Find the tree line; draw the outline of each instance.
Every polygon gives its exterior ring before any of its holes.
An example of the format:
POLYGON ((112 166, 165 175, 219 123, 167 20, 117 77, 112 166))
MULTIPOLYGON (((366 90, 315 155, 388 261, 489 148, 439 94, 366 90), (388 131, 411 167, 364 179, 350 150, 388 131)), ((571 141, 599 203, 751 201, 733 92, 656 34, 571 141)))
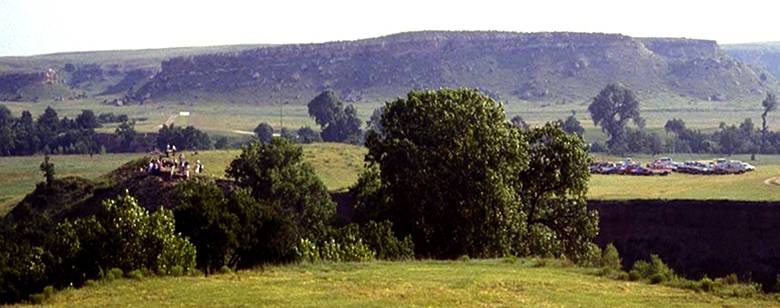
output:
POLYGON ((775 94, 769 92, 761 104, 763 108, 761 128, 756 127, 751 118, 746 118, 743 122, 736 124, 721 123, 715 131, 707 132, 687 127, 683 119, 674 118, 668 120, 664 126, 664 131, 670 135, 665 138, 657 133, 645 131, 645 121, 640 114, 640 102, 631 90, 619 84, 609 84, 593 100, 588 108, 594 124, 600 127, 609 136, 605 144, 594 142, 591 149, 594 152, 608 152, 616 154, 637 153, 657 154, 662 153, 701 153, 730 155, 735 154, 780 154, 780 131, 770 131, 767 122, 767 115, 778 107, 775 94), (633 123, 634 127, 628 127, 628 123, 633 123))
POLYGON ((84 110, 72 120, 67 117, 60 118, 54 108, 48 107, 35 120, 29 111, 24 110, 19 118, 15 117, 6 106, 0 104, 0 156, 30 155, 39 154, 94 154, 110 152, 146 152, 155 148, 164 149, 166 144, 175 144, 181 149, 199 150, 212 148, 212 142, 207 134, 191 126, 184 128, 164 125, 156 134, 137 133, 135 129, 135 119, 130 119, 124 114, 103 113, 96 116, 92 110, 84 110), (98 133, 94 130, 107 123, 120 123, 113 133, 98 133))

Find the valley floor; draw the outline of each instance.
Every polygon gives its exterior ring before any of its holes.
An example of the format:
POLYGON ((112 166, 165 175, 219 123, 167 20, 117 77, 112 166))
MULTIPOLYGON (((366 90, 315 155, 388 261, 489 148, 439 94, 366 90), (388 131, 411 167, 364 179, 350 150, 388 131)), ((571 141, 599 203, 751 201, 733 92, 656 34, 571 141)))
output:
POLYGON ((93 286, 56 292, 45 304, 56 306, 86 307, 127 306, 269 306, 292 307, 310 306, 325 307, 416 306, 458 306, 571 307, 629 307, 644 306, 667 307, 691 307, 714 306, 759 307, 780 306, 778 302, 766 299, 724 298, 711 294, 642 283, 611 280, 594 275, 596 270, 556 265, 539 266, 538 260, 521 259, 511 262, 507 260, 374 262, 362 263, 306 264, 269 267, 262 269, 206 277, 146 278, 139 281, 128 279, 100 282, 93 286))

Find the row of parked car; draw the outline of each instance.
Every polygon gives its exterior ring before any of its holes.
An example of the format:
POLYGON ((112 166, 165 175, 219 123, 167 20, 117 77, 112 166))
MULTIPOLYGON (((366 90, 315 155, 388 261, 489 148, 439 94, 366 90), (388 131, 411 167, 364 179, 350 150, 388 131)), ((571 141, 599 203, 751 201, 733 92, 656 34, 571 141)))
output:
POLYGON ((748 163, 736 160, 716 159, 712 161, 695 161, 677 162, 668 157, 662 157, 644 166, 631 158, 626 158, 622 161, 616 162, 599 161, 591 163, 590 168, 590 172, 596 174, 648 175, 657 175, 664 176, 675 172, 691 174, 740 174, 755 170, 754 166, 748 163))

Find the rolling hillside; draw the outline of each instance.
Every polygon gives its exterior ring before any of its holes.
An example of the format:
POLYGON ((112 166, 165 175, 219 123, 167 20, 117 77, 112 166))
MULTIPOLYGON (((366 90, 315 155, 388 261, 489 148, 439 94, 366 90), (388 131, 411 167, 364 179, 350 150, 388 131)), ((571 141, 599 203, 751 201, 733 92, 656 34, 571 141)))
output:
POLYGON ((777 88, 775 76, 756 65, 750 66, 727 55, 714 41, 664 38, 636 38, 615 34, 579 33, 453 32, 426 31, 403 33, 364 40, 298 45, 248 45, 156 50, 73 53, 26 57, 0 57, 0 100, 28 100, 100 95, 127 96, 136 100, 175 101, 211 101, 260 104, 281 102, 304 103, 325 88, 334 88, 348 101, 381 101, 404 94, 413 88, 475 87, 494 97, 506 101, 577 101, 590 98, 609 82, 621 82, 636 90, 643 97, 667 96, 693 100, 731 100, 743 97, 759 97, 767 90, 777 88), (54 76, 44 80, 39 75, 53 69, 54 76), (67 91, 53 93, 49 88, 67 91))

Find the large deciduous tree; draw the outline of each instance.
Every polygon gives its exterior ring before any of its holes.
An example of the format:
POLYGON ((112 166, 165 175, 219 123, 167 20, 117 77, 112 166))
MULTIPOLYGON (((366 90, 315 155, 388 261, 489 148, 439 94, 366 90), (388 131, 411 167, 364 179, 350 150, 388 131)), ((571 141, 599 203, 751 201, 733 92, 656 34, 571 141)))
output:
POLYGON ((257 137, 260 141, 262 143, 270 143, 273 138, 273 129, 271 125, 267 123, 263 122, 262 121, 254 130, 254 131, 257 137))
POLYGON ((478 91, 469 89, 444 89, 435 91, 411 91, 406 98, 387 103, 380 121, 384 133, 369 132, 366 142, 369 152, 366 158, 370 164, 378 165, 383 191, 388 194, 387 215, 401 236, 410 234, 414 240, 417 253, 424 256, 443 257, 455 257, 465 254, 481 257, 499 256, 510 251, 518 233, 522 231, 518 195, 513 191, 517 174, 526 167, 525 143, 519 131, 506 121, 502 106, 478 91))
POLYGON ((626 151, 625 128, 629 121, 633 121, 633 123, 640 127, 644 126, 644 121, 640 114, 639 106, 640 104, 634 93, 630 89, 618 84, 609 84, 594 98, 588 109, 591 114, 594 125, 600 125, 603 131, 609 135, 609 139, 607 143, 611 151, 622 154, 626 151))
POLYGON ((239 157, 232 161, 226 171, 227 176, 233 179, 239 186, 247 188, 258 201, 273 204, 278 207, 281 213, 292 217, 301 237, 318 238, 325 226, 332 218, 335 212, 335 207, 325 186, 316 174, 312 166, 303 160, 303 152, 301 147, 283 138, 274 138, 271 143, 263 144, 255 142, 243 147, 242 152, 239 157))
POLYGON ((524 132, 528 145, 528 167, 519 173, 518 195, 522 196, 522 210, 525 214, 525 226, 526 230, 523 243, 524 254, 551 256, 559 256, 564 255, 576 261, 582 260, 588 256, 591 241, 595 239, 598 229, 598 216, 594 210, 588 210, 586 206, 586 197, 590 174, 588 169, 589 157, 587 146, 579 135, 564 132, 557 123, 548 123, 541 127, 531 129, 524 132))
POLYGON ((324 141, 333 142, 359 143, 362 137, 361 122, 357 114, 356 108, 351 104, 345 107, 343 103, 339 100, 334 92, 330 90, 326 90, 309 102, 308 107, 309 114, 321 128, 321 136, 324 141))

